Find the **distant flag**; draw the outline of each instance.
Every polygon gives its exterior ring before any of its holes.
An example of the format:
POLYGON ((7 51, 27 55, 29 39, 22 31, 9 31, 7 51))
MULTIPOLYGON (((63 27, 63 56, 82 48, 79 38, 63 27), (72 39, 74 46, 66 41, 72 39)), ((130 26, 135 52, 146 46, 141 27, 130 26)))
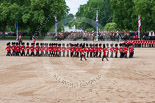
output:
POLYGON ((15 20, 15 21, 14 25, 17 30, 18 27, 18 21, 15 20))
POLYGON ((56 16, 55 17, 55 21, 57 26, 58 26, 58 22, 56 16))
POLYGON ((96 26, 98 26, 98 17, 96 17, 96 26))
POLYGON ((141 16, 139 16, 138 21, 138 29, 141 30, 141 16))

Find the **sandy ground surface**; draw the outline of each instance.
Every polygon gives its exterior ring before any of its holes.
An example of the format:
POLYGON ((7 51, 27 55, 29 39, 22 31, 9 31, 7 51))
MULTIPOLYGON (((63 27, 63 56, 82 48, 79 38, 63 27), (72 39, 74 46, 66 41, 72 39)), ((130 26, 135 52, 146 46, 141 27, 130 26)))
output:
POLYGON ((88 61, 81 62, 78 58, 64 58, 42 57, 6 57, 4 48, 5 48, 6 41, 0 41, 0 99, 0 103, 155 103, 155 49, 143 48, 145 49, 137 48, 135 51, 135 58, 131 59, 109 59, 108 63, 107 61, 102 62, 100 58, 88 58, 88 61))

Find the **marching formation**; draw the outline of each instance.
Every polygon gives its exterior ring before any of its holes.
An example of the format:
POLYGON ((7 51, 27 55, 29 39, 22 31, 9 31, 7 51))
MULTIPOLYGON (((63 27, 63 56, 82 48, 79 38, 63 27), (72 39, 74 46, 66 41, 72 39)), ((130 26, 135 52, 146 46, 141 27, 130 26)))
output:
POLYGON ((134 46, 135 47, 149 48, 155 48, 155 40, 127 40, 123 42, 128 45, 128 44, 132 43, 134 46))
POLYGON ((28 43, 22 43, 20 46, 18 42, 14 42, 10 43, 11 42, 7 43, 7 47, 6 48, 7 52, 6 56, 30 56, 47 57, 80 57, 82 61, 83 57, 86 61, 87 59, 85 58, 102 58, 102 62, 103 61, 105 57, 108 62, 108 58, 118 58, 118 53, 120 54, 120 58, 127 58, 129 52, 129 58, 133 58, 134 54, 134 47, 132 43, 126 44, 127 43, 115 44, 116 45, 112 44, 90 44, 84 43, 78 44, 71 44, 71 43, 66 45, 63 43, 64 44, 52 43, 31 43, 31 45, 28 43))

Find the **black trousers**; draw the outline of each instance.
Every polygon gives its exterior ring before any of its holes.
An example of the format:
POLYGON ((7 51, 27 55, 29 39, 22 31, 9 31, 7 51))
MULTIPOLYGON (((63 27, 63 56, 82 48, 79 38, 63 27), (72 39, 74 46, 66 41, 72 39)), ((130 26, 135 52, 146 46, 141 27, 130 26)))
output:
POLYGON ((92 57, 92 52, 90 52, 90 57, 92 57))
POLYGON ((11 51, 7 51, 6 57, 7 56, 11 56, 11 51))
POLYGON ((124 53, 124 58, 127 58, 127 53, 124 53))
POLYGON ((66 57, 69 57, 69 53, 68 51, 66 57))
POLYGON ((48 54, 48 51, 45 51, 45 55, 47 58, 48 54))
POLYGON ((29 56, 29 52, 28 50, 26 56, 29 56))
POLYGON ((87 59, 89 56, 89 52, 87 52, 87 59))
POLYGON ((36 56, 39 56, 39 51, 36 51, 36 56))
POLYGON ((71 57, 73 57, 73 52, 71 52, 71 57))
POLYGON ((35 56, 34 53, 34 51, 31 51, 31 55, 29 56, 35 56))
POLYGON ((52 57, 52 52, 49 52, 49 57, 52 57))
POLYGON ((115 52, 115 58, 117 58, 117 54, 119 53, 115 52))
POLYGON ((16 56, 19 56, 19 51, 16 51, 16 56))
POLYGON ((63 57, 65 57, 65 51, 63 51, 63 57))
POLYGON ((16 56, 16 52, 14 50, 11 55, 12 56, 16 56))
POLYGON ((25 51, 22 51, 21 56, 25 56, 25 51))
POLYGON ((108 62, 108 59, 106 55, 104 55, 102 56, 102 60, 103 62, 105 57, 108 62))

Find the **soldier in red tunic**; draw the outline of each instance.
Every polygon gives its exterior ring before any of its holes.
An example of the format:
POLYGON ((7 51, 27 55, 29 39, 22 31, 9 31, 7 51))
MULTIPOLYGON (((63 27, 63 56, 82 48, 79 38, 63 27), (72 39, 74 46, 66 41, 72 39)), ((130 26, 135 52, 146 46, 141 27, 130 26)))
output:
POLYGON ((78 56, 79 58, 79 54, 80 56, 81 54, 80 50, 82 49, 82 45, 81 43, 78 49, 78 56))
POLYGON ((31 43, 31 48, 30 46, 31 54, 30 56, 35 56, 34 51, 34 43, 31 43))
POLYGON ((78 55, 79 49, 78 51, 79 48, 77 43, 75 46, 75 57, 78 57, 78 55))
POLYGON ((132 44, 130 44, 129 47, 129 51, 130 53, 129 58, 133 58, 134 52, 134 48, 132 44))
POLYGON ((87 59, 89 56, 89 48, 87 43, 85 49, 85 50, 87 53, 87 59))
POLYGON ((102 52, 101 48, 102 50, 101 45, 100 43, 98 49, 99 56, 97 57, 101 58, 101 50, 102 52))
POLYGON ((39 49, 41 52, 40 56, 44 56, 44 47, 43 43, 40 43, 40 48, 39 49))
POLYGON ((70 56, 73 57, 74 50, 73 45, 74 44, 70 44, 70 52, 71 52, 70 56))
POLYGON ((66 47, 67 54, 66 57, 69 57, 69 52, 70 48, 68 43, 67 45, 67 49, 66 47))
POLYGON ((29 56, 29 52, 30 46, 29 48, 29 43, 27 43, 26 50, 27 51, 26 56, 29 56))
POLYGON ((61 51, 62 49, 63 57, 65 57, 65 52, 66 48, 64 42, 62 45, 61 51))
POLYGON ((127 49, 127 45, 126 43, 123 49, 124 54, 124 58, 127 58, 128 48, 127 49))
POLYGON ((108 62, 107 54, 106 56, 106 51, 105 44, 103 44, 103 50, 102 48, 103 53, 102 60, 103 62, 105 57, 108 62))
POLYGON ((22 46, 20 48, 21 52, 21 56, 25 56, 25 43, 22 43, 22 46))
POLYGON ((115 58, 117 58, 118 52, 118 44, 115 44, 114 53, 115 51, 115 58))
POLYGON ((61 57, 61 44, 58 44, 57 49, 57 54, 58 52, 57 56, 60 57, 61 57))
POLYGON ((111 44, 110 50, 111 54, 110 58, 113 58, 113 54, 114 50, 113 44, 111 44))
POLYGON ((106 47, 107 45, 106 50, 107 54, 107 58, 109 58, 109 44, 107 42, 106 47))
POLYGON ((56 57, 56 44, 54 42, 52 49, 53 53, 53 57, 56 57))
POLYGON ((86 61, 87 60, 86 57, 86 53, 84 47, 85 49, 85 44, 83 44, 81 50, 80 48, 80 52, 81 56, 80 55, 81 59, 80 58, 81 62, 83 57, 86 61))
POLYGON ((16 53, 15 49, 16 51, 15 46, 15 42, 12 42, 12 44, 11 48, 12 52, 11 56, 16 56, 16 53))
POLYGON ((94 57, 97 57, 98 51, 98 47, 97 49, 98 44, 94 44, 94 57))
POLYGON ((35 52, 36 50, 36 56, 40 56, 39 52, 40 46, 39 48, 39 43, 36 43, 35 52))
POLYGON ((93 55, 94 50, 93 49, 92 44, 90 44, 90 56, 92 59, 93 55))
POLYGON ((7 52, 6 56, 11 56, 11 50, 10 43, 11 42, 7 43, 7 47, 6 48, 7 52))
POLYGON ((48 56, 51 57, 52 57, 52 44, 50 42, 49 45, 48 49, 49 53, 48 56))
POLYGON ((119 50, 120 54, 120 58, 123 58, 123 48, 121 43, 120 42, 120 46, 119 50))
POLYGON ((44 49, 45 53, 44 57, 45 56, 48 57, 48 43, 45 43, 44 49))
POLYGON ((15 49, 16 51, 16 56, 19 56, 20 50, 20 48, 17 41, 15 49))

